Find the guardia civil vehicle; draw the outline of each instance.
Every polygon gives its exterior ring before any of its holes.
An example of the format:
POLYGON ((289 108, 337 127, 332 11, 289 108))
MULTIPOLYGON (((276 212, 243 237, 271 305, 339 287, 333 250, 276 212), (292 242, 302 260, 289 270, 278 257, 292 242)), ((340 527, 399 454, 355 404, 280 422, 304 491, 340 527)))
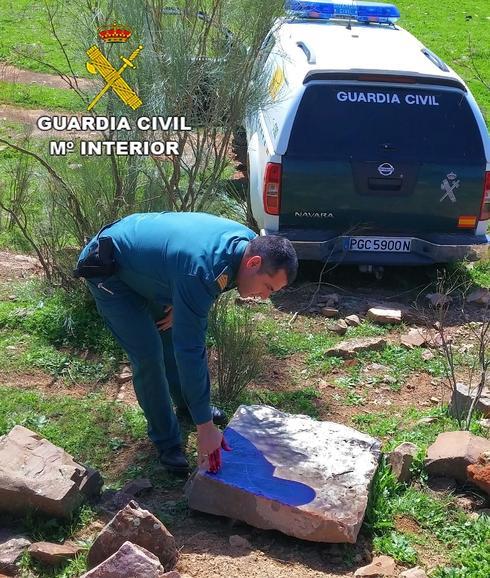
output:
POLYGON ((450 67, 409 33, 395 24, 400 14, 395 5, 370 2, 336 2, 296 0, 287 2, 287 16, 279 20, 264 40, 259 63, 267 76, 270 103, 246 119, 250 208, 262 234, 286 235, 294 244, 300 258, 361 265, 365 268, 379 270, 385 265, 422 265, 471 258, 487 249, 490 240, 486 233, 490 217, 490 154, 489 135, 481 113, 466 84, 450 67))

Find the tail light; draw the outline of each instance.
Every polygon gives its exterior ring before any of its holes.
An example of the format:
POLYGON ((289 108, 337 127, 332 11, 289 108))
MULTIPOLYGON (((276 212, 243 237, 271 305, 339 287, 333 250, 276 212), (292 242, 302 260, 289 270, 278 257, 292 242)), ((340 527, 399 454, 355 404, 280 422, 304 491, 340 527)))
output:
POLYGON ((486 172, 485 177, 481 208, 480 215, 480 220, 483 221, 490 219, 490 172, 486 172))
POLYGON ((263 200, 265 212, 271 215, 279 215, 280 205, 281 181, 282 169, 282 165, 278 163, 267 163, 265 171, 263 193, 263 200))

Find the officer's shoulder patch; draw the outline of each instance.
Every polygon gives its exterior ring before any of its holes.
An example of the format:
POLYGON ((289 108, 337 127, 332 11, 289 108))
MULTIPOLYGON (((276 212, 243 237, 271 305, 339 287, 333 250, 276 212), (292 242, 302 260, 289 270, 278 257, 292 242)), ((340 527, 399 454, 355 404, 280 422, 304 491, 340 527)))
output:
POLYGON ((222 272, 215 280, 219 287, 221 291, 224 291, 228 283, 229 279, 228 273, 222 272))

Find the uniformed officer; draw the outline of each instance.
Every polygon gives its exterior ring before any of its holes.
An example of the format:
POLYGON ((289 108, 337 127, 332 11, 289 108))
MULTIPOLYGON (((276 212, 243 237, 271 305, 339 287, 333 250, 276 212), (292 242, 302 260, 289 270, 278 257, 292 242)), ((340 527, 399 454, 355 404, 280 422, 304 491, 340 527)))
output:
POLYGON ((133 382, 137 398, 148 422, 148 435, 158 449, 161 463, 173 473, 187 473, 188 463, 182 450, 179 425, 172 406, 173 401, 179 413, 189 413, 197 427, 199 463, 216 472, 221 464, 221 449, 229 449, 220 431, 213 422, 224 422, 224 414, 210 405, 210 383, 205 342, 208 312, 216 298, 224 291, 236 287, 241 296, 268 298, 272 292, 280 290, 294 279, 297 269, 297 256, 289 240, 281 237, 258 237, 253 231, 233 221, 202 213, 145 213, 131 215, 103 228, 82 252, 74 275, 86 278, 98 310, 106 324, 128 355, 133 371, 133 382))

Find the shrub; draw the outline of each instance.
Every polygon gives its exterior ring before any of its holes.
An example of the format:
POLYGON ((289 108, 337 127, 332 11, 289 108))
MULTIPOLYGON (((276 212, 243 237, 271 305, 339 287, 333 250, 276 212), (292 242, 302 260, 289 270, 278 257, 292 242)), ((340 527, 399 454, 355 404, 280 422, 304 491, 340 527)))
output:
POLYGON ((237 307, 231 303, 231 295, 224 295, 216 302, 209 315, 209 338, 215 350, 217 359, 217 401, 224 406, 230 405, 237 401, 250 381, 260 374, 264 358, 264 348, 255 329, 255 324, 250 309, 237 307))

